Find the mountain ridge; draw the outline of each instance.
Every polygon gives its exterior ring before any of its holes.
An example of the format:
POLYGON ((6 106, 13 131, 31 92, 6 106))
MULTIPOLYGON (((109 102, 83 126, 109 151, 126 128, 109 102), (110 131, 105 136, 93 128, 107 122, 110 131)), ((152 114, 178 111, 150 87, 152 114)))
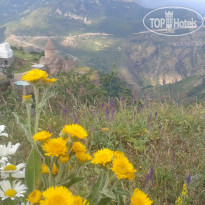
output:
MULTIPOLYGON (((199 32, 182 37, 175 38, 171 37, 162 37, 147 31, 143 25, 142 18, 151 10, 140 7, 135 1, 125 1, 121 0, 117 1, 95 0, 86 1, 82 0, 72 1, 53 0, 47 1, 43 0, 31 1, 21 0, 23 6, 20 11, 15 20, 9 21, 5 24, 0 21, 0 31, 2 38, 15 46, 24 47, 27 49, 42 50, 48 38, 52 39, 60 54, 69 58, 74 58, 80 66, 88 66, 99 70, 103 70, 107 71, 111 70, 114 64, 116 65, 120 76, 135 88, 140 88, 177 82, 185 78, 198 73, 203 74, 205 63, 204 57, 205 49, 204 40, 205 32, 203 27, 199 32)), ((18 10, 18 7, 9 6, 14 0, 7 1, 7 8, 18 10)), ((4 2, 0 0, 0 5, 4 2)))

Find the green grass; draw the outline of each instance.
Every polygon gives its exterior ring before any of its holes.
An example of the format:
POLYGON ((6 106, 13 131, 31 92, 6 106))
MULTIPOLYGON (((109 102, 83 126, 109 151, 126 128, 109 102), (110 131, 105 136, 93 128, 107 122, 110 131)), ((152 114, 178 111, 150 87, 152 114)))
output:
MULTIPOLYGON (((205 176, 204 170, 205 158, 204 146, 205 142, 205 127, 204 123, 205 115, 205 103, 194 104, 187 106, 179 106, 172 104, 145 101, 143 105, 138 102, 134 104, 127 104, 125 100, 116 100, 113 107, 106 101, 102 107, 102 101, 94 105, 74 104, 67 106, 69 112, 65 114, 63 109, 53 105, 60 105, 61 103, 58 99, 57 94, 49 103, 51 106, 46 107, 42 113, 40 124, 40 130, 48 130, 52 127, 53 136, 57 136, 65 124, 69 124, 74 122, 74 114, 77 118, 77 123, 83 126, 87 130, 89 135, 88 139, 85 143, 91 153, 102 148, 107 147, 113 150, 120 150, 124 152, 137 170, 136 176, 133 183, 125 183, 125 188, 131 192, 136 187, 140 188, 153 199, 156 205, 174 205, 175 201, 182 191, 182 185, 186 182, 186 178, 191 174, 191 181, 188 187, 190 204, 198 205, 202 205, 205 198, 204 190, 205 176), (147 182, 146 178, 149 173, 152 166, 154 170, 153 175, 147 182), (102 131, 101 129, 107 127, 109 131, 102 131), (106 115, 106 109, 109 110, 109 115, 106 115), (115 107, 114 115, 112 114, 115 107)), ((15 142, 22 142, 20 152, 18 159, 22 161, 22 155, 27 156, 29 149, 28 144, 21 130, 17 125, 13 117, 11 112, 14 111, 25 115, 25 109, 17 95, 13 93, 4 98, 0 98, 1 102, 0 106, 1 116, 1 124, 7 125, 7 130, 12 136, 15 142), (26 145, 28 149, 25 150, 26 145)), ((96 170, 88 174, 85 168, 81 174, 90 177, 77 186, 72 187, 72 191, 76 192, 83 189, 82 196, 86 195, 86 190, 89 190, 90 178, 96 176, 96 170)))

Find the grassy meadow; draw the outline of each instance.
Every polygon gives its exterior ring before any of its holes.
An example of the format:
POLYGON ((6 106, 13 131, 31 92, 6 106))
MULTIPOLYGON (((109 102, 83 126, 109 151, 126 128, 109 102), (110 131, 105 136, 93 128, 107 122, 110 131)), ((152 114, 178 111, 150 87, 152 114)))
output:
MULTIPOLYGON (((99 149, 104 148, 123 151, 137 170, 133 183, 126 181, 123 185, 124 189, 131 192, 136 187, 142 190, 153 200, 155 205, 175 205, 177 199, 182 193, 183 184, 186 183, 188 188, 188 200, 182 204, 203 205, 205 201, 205 194, 204 190, 205 182, 205 126, 204 122, 205 118, 205 104, 203 103, 185 106, 172 103, 163 103, 147 99, 144 100, 136 98, 128 102, 125 98, 110 98, 107 100, 97 98, 88 103, 82 103, 74 95, 72 101, 66 104, 62 102, 57 88, 55 96, 51 98, 46 106, 42 111, 39 127, 39 131, 44 130, 50 131, 57 137, 64 125, 69 124, 76 123, 84 127, 88 133, 88 137, 85 143, 90 153, 93 153, 99 149)), ((18 126, 12 112, 15 112, 26 117, 26 111, 21 98, 17 93, 9 91, 0 95, 0 114, 1 124, 7 125, 6 130, 10 135, 12 142, 21 142, 20 150, 17 154, 17 162, 25 162, 31 147, 27 141, 22 130, 18 126)), ((72 192, 77 193, 85 197, 100 171, 96 168, 91 171, 86 167, 81 170, 80 175, 87 178, 71 187, 72 192)), ((125 204, 131 203, 125 198, 125 204)))

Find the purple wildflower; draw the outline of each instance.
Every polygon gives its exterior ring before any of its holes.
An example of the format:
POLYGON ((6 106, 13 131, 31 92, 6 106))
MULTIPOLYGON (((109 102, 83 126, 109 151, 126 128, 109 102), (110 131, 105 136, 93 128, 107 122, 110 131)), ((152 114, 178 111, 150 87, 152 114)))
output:
POLYGON ((149 175, 151 181, 154 173, 154 167, 152 165, 150 169, 150 174, 149 175))
POLYGON ((146 174, 145 182, 145 186, 148 184, 149 180, 149 174, 146 174))
POLYGON ((104 107, 104 103, 102 103, 101 106, 102 110, 104 107))
POLYGON ((67 115, 68 113, 68 108, 65 108, 64 111, 64 115, 67 115))
POLYGON ((152 115, 150 114, 148 119, 148 123, 151 123, 152 117, 152 115))
POLYGON ((145 186, 147 185, 149 181, 152 181, 152 179, 154 172, 154 167, 152 166, 151 165, 149 173, 147 175, 146 173, 145 186))
POLYGON ((155 112, 155 121, 156 119, 158 114, 159 113, 155 112))
POLYGON ((49 133, 53 132, 52 131, 52 126, 50 125, 49 129, 49 133))
POLYGON ((113 108, 114 106, 114 100, 115 99, 111 98, 110 103, 110 108, 113 108))
POLYGON ((191 174, 189 174, 189 175, 186 179, 186 184, 189 185, 191 181, 191 174))
POLYGON ((106 108, 106 119, 109 120, 109 114, 110 112, 108 106, 106 108))
POLYGON ((114 117, 115 109, 114 107, 111 112, 112 119, 114 117))
POLYGON ((77 121, 77 117, 74 113, 74 123, 77 123, 78 119, 77 121))

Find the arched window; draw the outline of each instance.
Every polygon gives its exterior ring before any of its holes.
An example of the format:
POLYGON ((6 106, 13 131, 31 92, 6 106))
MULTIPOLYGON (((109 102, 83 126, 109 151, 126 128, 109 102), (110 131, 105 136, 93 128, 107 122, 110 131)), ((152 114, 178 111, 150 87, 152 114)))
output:
POLYGON ((8 65, 8 61, 6 60, 4 60, 4 65, 8 65))

